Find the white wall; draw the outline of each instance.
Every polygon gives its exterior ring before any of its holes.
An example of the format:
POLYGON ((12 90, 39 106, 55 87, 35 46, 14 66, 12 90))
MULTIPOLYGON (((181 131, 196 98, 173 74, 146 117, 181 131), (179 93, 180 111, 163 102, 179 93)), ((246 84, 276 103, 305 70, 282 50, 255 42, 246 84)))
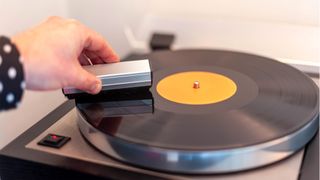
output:
MULTIPOLYGON (((0 112, 0 149, 35 123, 60 104, 65 100, 60 90, 57 91, 47 92, 39 92, 25 91, 21 105, 18 109, 8 111, 0 112)), ((9 36, 33 26, 51 15, 67 16, 67 7, 64 0, 45 0, 47 1, 39 0, 0 0, 0 34, 9 36)))
POLYGON ((53 15, 66 16, 68 15, 68 11, 65 0, 44 0, 46 1, 40 0, 0 0, 0 34, 13 35, 28 28, 35 25, 44 20, 49 16, 53 15))
POLYGON ((177 35, 176 48, 195 47, 206 47, 231 49, 256 53, 271 57, 319 61, 320 57, 319 51, 320 43, 320 0, 240 0, 236 1, 232 0, 199 0, 197 1, 191 0, 93 0, 89 1, 83 0, 69 0, 70 16, 77 18, 104 35, 110 42, 118 53, 123 56, 132 50, 132 46, 137 49, 144 48, 152 31, 156 30, 173 32, 177 35), (129 43, 125 37, 124 28, 129 27, 138 41, 129 43))
POLYGON ((320 5, 319 0, 236 0, 200 0, 196 1, 192 0, 163 0, 159 1, 148 1, 150 6, 149 12, 165 14, 181 14, 195 16, 193 15, 208 17, 208 16, 215 17, 224 17, 241 20, 253 20, 263 22, 299 24, 300 25, 319 25, 320 21, 319 17, 320 5))

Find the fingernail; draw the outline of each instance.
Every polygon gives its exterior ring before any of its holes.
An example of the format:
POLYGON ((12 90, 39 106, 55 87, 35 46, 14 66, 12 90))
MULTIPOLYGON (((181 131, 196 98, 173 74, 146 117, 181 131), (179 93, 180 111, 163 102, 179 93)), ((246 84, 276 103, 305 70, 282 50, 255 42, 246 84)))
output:
POLYGON ((94 94, 100 93, 99 92, 101 88, 101 83, 99 82, 97 82, 91 87, 90 92, 94 94))

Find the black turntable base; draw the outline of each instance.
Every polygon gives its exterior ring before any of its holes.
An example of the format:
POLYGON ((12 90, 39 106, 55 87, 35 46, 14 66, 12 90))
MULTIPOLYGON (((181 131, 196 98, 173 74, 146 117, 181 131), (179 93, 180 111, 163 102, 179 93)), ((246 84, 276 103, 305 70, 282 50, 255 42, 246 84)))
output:
MULTIPOLYGON (((298 70, 268 58, 236 52, 209 50, 183 50, 179 51, 159 51, 146 56, 150 60, 154 85, 149 89, 133 89, 126 91, 114 91, 101 94, 97 96, 80 98, 75 101, 76 108, 69 112, 73 107, 73 102, 67 102, 29 131, 2 150, 2 162, 8 163, 8 159, 15 157, 15 163, 33 161, 39 167, 57 167, 70 176, 77 174, 92 176, 118 178, 128 178, 154 177, 176 179, 182 178, 225 179, 250 179, 250 173, 258 173, 289 161, 300 152, 317 132, 319 124, 318 117, 318 89, 311 79, 298 70), (39 141, 49 133, 70 136, 72 140, 58 149, 37 145, 39 141), (74 122, 70 127, 65 119, 69 117, 74 122), (72 131, 77 125, 80 130, 72 131), (20 143, 14 143, 23 141, 22 151, 20 143), (76 146, 75 140, 81 144, 76 146), (233 173, 230 177, 226 173, 233 173)), ((9 173, 2 169, 2 174, 9 173)))

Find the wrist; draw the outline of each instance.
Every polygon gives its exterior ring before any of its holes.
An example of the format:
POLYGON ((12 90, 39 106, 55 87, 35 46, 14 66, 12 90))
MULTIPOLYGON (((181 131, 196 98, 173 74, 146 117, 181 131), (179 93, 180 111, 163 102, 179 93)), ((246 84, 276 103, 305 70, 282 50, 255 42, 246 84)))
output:
POLYGON ((30 44, 28 45, 28 44, 25 37, 26 37, 26 32, 22 33, 15 35, 11 37, 11 41, 15 46, 19 52, 19 60, 20 62, 23 66, 23 72, 25 84, 24 83, 24 88, 26 88, 26 85, 29 79, 30 79, 29 76, 30 76, 28 72, 29 68, 29 65, 27 60, 29 59, 28 47, 30 44))

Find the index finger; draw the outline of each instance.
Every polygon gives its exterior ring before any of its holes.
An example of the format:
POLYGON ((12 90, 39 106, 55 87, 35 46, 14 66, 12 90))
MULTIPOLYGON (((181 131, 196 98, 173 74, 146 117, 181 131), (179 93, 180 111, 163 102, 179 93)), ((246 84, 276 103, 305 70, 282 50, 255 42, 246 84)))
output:
POLYGON ((101 35, 94 31, 88 28, 85 28, 85 34, 84 45, 83 45, 85 50, 95 54, 95 55, 99 57, 105 62, 109 63, 113 62, 117 62, 119 61, 119 57, 118 56, 108 43, 101 35))

